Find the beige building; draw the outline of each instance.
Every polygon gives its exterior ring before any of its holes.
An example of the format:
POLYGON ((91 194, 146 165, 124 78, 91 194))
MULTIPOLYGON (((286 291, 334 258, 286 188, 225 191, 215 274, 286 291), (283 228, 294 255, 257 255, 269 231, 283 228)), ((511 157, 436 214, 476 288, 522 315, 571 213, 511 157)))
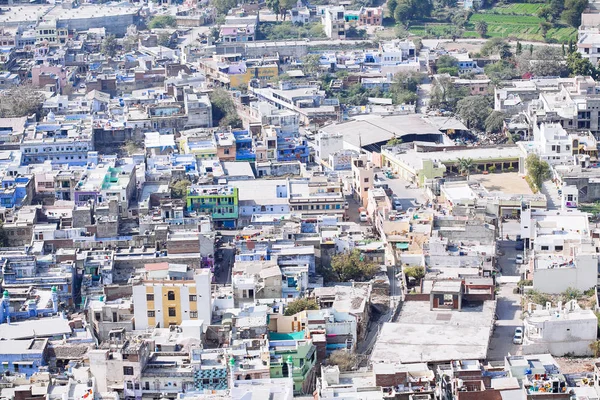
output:
POLYGON ((368 191, 372 188, 374 179, 374 170, 375 166, 369 159, 367 155, 362 154, 356 159, 352 160, 352 186, 353 196, 363 207, 367 207, 368 203, 368 191))

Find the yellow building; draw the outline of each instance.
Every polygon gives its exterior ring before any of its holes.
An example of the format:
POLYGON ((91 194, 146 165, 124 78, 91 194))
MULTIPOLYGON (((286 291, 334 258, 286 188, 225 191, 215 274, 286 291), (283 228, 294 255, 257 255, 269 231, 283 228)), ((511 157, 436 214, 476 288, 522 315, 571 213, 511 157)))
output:
POLYGON ((211 279, 212 275, 209 269, 198 269, 192 272, 187 270, 187 276, 180 279, 173 279, 172 272, 182 266, 164 263, 146 265, 145 279, 140 279, 133 285, 132 296, 134 307, 135 329, 143 329, 155 327, 168 327, 172 325, 179 325, 185 320, 201 320, 210 325, 212 315, 211 288, 211 279), (161 271, 166 271, 166 274, 161 274, 161 271))

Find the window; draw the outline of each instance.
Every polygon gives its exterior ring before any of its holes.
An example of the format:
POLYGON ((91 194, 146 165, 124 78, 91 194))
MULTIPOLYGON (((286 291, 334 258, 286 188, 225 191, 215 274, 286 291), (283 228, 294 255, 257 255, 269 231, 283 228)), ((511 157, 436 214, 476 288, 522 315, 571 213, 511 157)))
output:
POLYGON ((140 390, 140 385, 139 383, 135 383, 134 386, 135 390, 140 390))
POLYGON ((542 251, 547 250, 545 251, 549 250, 549 246, 541 246, 541 249, 542 251))
POLYGON ((368 183, 369 182, 369 178, 364 178, 364 183, 368 183))
POLYGON ((197 296, 195 295, 189 295, 189 301, 192 302, 196 302, 197 300, 197 296))
POLYGON ((563 250, 563 246, 562 245, 558 245, 556 246, 555 247, 555 251, 561 251, 563 250))
POLYGON ((154 294, 146 294, 147 301, 154 301, 154 294))
POLYGON ((198 318, 198 312, 196 311, 190 311, 190 318, 198 318))
POLYGON ((151 318, 155 317, 155 312, 154 310, 151 310, 147 311, 147 315, 150 319, 151 318))
POLYGON ((169 301, 174 301, 175 299, 175 292, 173 291, 168 291, 168 292, 167 296, 169 301))
POLYGON ((129 366, 125 366, 124 365, 123 370, 124 375, 133 375, 134 373, 133 367, 129 366))
POLYGON ((168 316, 170 317, 174 317, 178 316, 176 314, 176 308, 174 307, 169 307, 168 310, 168 316))
POLYGON ((128 381, 126 384, 128 390, 133 390, 133 386, 132 382, 128 381))

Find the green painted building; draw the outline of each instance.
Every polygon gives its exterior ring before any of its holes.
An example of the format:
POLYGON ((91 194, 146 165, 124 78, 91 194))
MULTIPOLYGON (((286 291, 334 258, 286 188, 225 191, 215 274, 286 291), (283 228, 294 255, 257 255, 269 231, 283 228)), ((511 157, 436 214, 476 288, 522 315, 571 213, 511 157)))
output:
POLYGON ((270 364, 270 374, 271 378, 277 378, 288 377, 289 369, 292 368, 292 375, 294 383, 294 394, 303 394, 303 385, 315 365, 317 356, 315 347, 310 339, 304 339, 300 340, 269 340, 270 364))
POLYGON ((190 186, 188 189, 186 199, 187 210, 190 212, 194 211, 211 215, 216 228, 235 228, 239 214, 238 199, 239 201, 238 188, 230 186, 212 185, 210 186, 190 186))

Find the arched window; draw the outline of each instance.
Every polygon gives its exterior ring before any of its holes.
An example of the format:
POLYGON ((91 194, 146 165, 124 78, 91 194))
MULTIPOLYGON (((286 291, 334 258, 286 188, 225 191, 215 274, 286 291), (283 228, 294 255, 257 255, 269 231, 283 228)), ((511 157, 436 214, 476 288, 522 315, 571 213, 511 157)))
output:
POLYGON ((175 300, 175 292, 173 291, 168 291, 168 300, 173 301, 175 300))

